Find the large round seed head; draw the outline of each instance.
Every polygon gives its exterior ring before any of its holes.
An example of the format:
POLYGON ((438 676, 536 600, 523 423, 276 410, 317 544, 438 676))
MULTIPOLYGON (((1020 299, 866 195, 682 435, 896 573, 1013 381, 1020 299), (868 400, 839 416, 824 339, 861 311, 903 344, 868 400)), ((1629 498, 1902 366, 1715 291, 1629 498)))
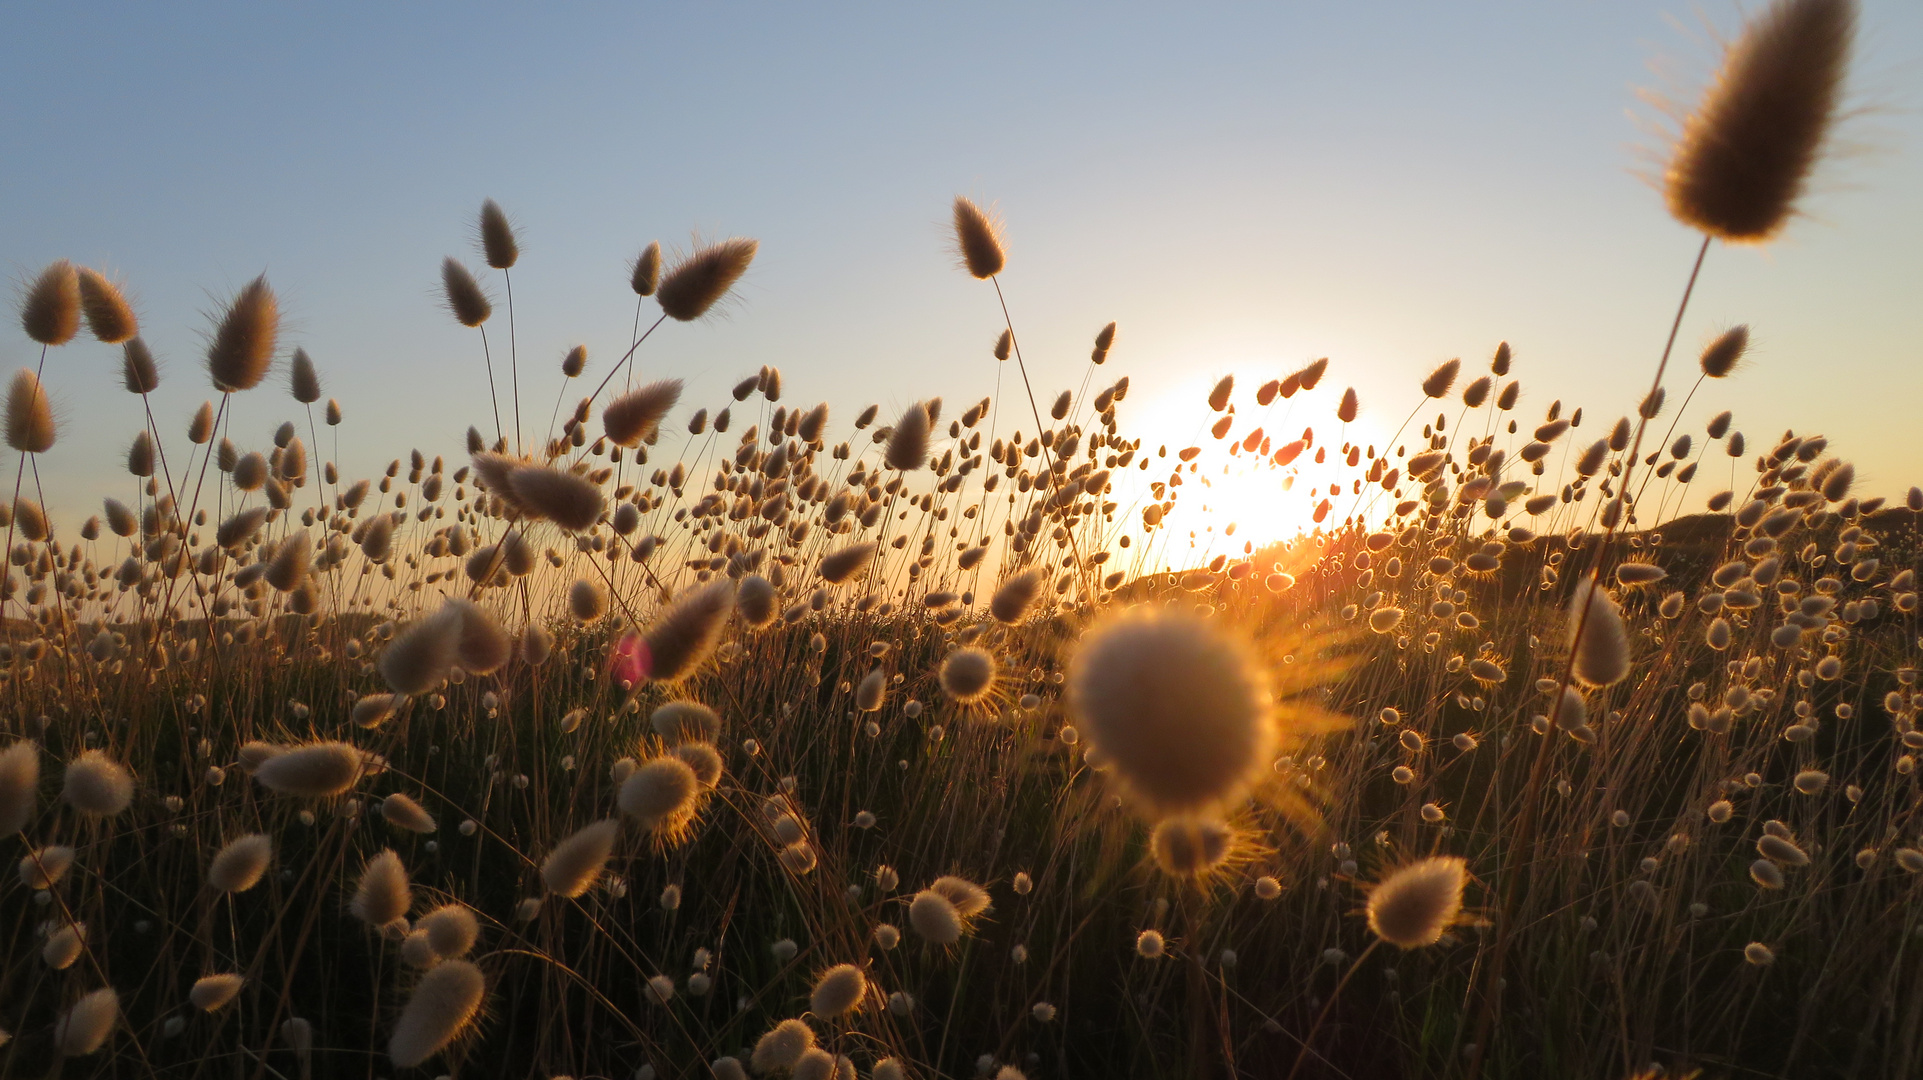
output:
POLYGON ((932 889, 918 892, 909 905, 909 924, 923 938, 937 945, 951 945, 959 941, 966 925, 953 903, 946 897, 932 889))
POLYGON ((586 624, 597 621, 606 614, 608 606, 608 592, 600 582, 586 579, 578 579, 569 586, 568 600, 570 613, 576 621, 586 624))
POLYGON ((132 799, 134 787, 133 777, 124 766, 108 757, 101 750, 86 750, 66 766, 63 781, 63 798, 78 811, 89 816, 108 817, 117 815, 127 809, 132 799))
POLYGON ((650 716, 650 725, 654 732, 670 745, 691 741, 713 742, 720 736, 721 722, 719 715, 708 706, 692 701, 670 701, 656 708, 650 716))
POLYGON ((1157 823, 1151 834, 1150 850, 1157 864, 1164 872, 1176 877, 1198 877, 1207 874, 1224 863, 1234 849, 1234 832, 1228 825, 1216 819, 1205 817, 1172 817, 1157 823))
POLYGON ((603 414, 604 429, 609 441, 624 447, 635 447, 644 443, 652 444, 656 441, 662 421, 678 402, 683 386, 680 379, 665 379, 650 383, 618 396, 605 407, 603 414))
POLYGON ((806 1051, 814 1048, 816 1039, 813 1031, 806 1023, 798 1019, 789 1019, 781 1022, 757 1040, 751 1058, 751 1065, 758 1074, 784 1069, 791 1069, 806 1051))
POLYGON ((871 540, 851 544, 822 557, 818 566, 818 572, 824 581, 832 585, 839 585, 854 580, 866 571, 879 546, 871 540))
POLYGON ((478 938, 479 924, 472 910, 462 904, 452 903, 433 909, 416 922, 417 929, 425 933, 429 944, 437 955, 444 959, 456 959, 470 952, 478 938))
POLYGON ((939 682, 945 694, 958 704, 966 706, 978 704, 988 699, 994 688, 998 668, 993 655, 986 650, 975 646, 967 646, 953 651, 945 657, 939 672, 939 682))
POLYGON ((461 608, 448 604, 432 615, 416 621, 397 634, 382 652, 378 664, 380 672, 394 692, 411 696, 427 693, 444 682, 457 659, 464 628, 464 620, 461 608))
POLYGON ((767 579, 758 574, 750 574, 742 577, 737 590, 737 609, 743 622, 751 628, 759 629, 771 623, 777 613, 775 588, 767 579))
POLYGON ((936 878, 927 888, 947 899, 955 908, 959 916, 965 920, 970 920, 986 911, 990 905, 990 898, 986 889, 964 878, 952 874, 936 878))
POLYGON ((862 971, 854 965, 843 963, 830 968, 817 980, 810 997, 810 1010, 824 1019, 838 1017, 859 1007, 867 991, 868 984, 862 971))
POLYGON ((531 518, 550 520, 568 531, 581 532, 593 527, 604 510, 605 500, 599 488, 584 477, 560 469, 538 465, 519 465, 508 472, 507 483, 513 494, 512 502, 531 518))
POLYGON ((19 875, 23 885, 34 890, 48 889, 63 879, 75 860, 75 849, 64 845, 50 845, 30 852, 19 862, 19 875))
POLYGON ((1205 811, 1239 800, 1268 765, 1275 739, 1270 698, 1260 668, 1247 644, 1197 615, 1137 606, 1091 629, 1071 665, 1068 694, 1081 731, 1108 762, 1130 795, 1154 816, 1205 811))
POLYGON ((992 596, 989 607, 991 615, 997 620, 1008 625, 1018 625, 1025 617, 1047 581, 1047 572, 1038 565, 1019 572, 1006 579, 992 596))
POLYGON ((636 818, 645 829, 663 832, 675 832, 692 812, 694 803, 701 790, 700 780, 687 763, 676 756, 661 756, 642 763, 622 784, 617 795, 617 804, 622 811, 636 818))
POLYGON ((1437 856, 1420 859, 1394 870, 1370 890, 1366 908, 1370 928, 1379 938, 1406 950, 1435 944, 1458 917, 1468 876, 1464 860, 1454 856, 1437 856))
POLYGON ((1573 591, 1568 607, 1567 632, 1572 652, 1572 672, 1577 681, 1591 688, 1611 686, 1628 676, 1630 665, 1630 642, 1615 601, 1586 578, 1573 591))

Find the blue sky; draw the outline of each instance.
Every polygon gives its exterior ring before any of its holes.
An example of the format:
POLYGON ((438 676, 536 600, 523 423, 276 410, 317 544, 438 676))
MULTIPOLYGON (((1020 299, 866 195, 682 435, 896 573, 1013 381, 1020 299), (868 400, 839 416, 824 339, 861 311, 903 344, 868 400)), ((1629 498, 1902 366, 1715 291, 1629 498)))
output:
MULTIPOLYGON (((690 405, 718 404, 737 377, 775 363, 793 401, 829 400, 842 421, 872 401, 890 411, 920 396, 972 400, 995 386, 993 292, 954 268, 944 217, 956 192, 994 202, 1006 220, 1011 261, 1003 282, 1042 393, 1080 385, 1090 336, 1110 318, 1122 326, 1106 377, 1130 374, 1141 424, 1183 439, 1213 378, 1233 371, 1251 386, 1320 355, 1333 358, 1326 394, 1357 385, 1366 413, 1392 428, 1415 402, 1420 375, 1451 355, 1479 365, 1502 338, 1515 344, 1527 419, 1558 398, 1610 416, 1630 410, 1651 370, 1696 243, 1638 171, 1657 142, 1638 88, 1692 89, 1714 65, 1713 29, 1738 25, 1734 4, 1611 2, 1130 5, 350 5, 10 5, 0 29, 0 265, 17 281, 62 256, 124 276, 166 370, 157 405, 174 432, 210 390, 200 364, 208 310, 263 269, 283 297, 287 346, 306 346, 349 415, 340 455, 349 474, 365 474, 412 447, 455 457, 463 429, 490 416, 477 341, 437 306, 437 267, 444 254, 471 260, 474 211, 492 196, 518 221, 525 251, 514 280, 525 413, 546 422, 564 349, 585 342, 592 376, 626 347, 635 310, 623 264, 647 241, 740 233, 762 241, 761 256, 724 319, 667 327, 643 349, 643 374, 685 377, 690 405)), ((1727 407, 1755 443, 1792 428, 1827 431, 1872 492, 1896 495, 1923 476, 1913 418, 1923 390, 1923 4, 1867 0, 1853 90, 1869 111, 1844 129, 1854 149, 1821 173, 1806 219, 1768 250, 1713 250, 1682 338, 1685 370, 1705 337, 1736 321, 1755 327, 1755 362, 1694 406, 1687 424, 1727 407)), ((115 350, 85 340, 48 360, 64 436, 41 465, 52 503, 86 514, 102 493, 131 494, 116 460, 140 422, 137 400, 117 389, 115 350)), ((256 390, 237 403, 236 442, 257 447, 297 406, 280 390, 256 390)), ((10 318, 0 333, 0 365, 31 365, 39 354, 10 318)))

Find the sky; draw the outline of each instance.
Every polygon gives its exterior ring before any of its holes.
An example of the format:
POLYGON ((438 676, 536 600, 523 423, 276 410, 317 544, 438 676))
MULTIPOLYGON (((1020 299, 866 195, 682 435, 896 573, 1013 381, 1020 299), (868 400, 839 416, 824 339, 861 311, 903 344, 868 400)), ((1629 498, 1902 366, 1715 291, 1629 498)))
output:
MULTIPOLYGON (((638 353, 641 376, 686 379, 688 407, 723 404, 729 386, 766 363, 783 369, 787 402, 829 401, 840 428, 867 403, 892 413, 917 398, 979 399, 1004 375, 989 351, 1002 323, 993 289, 958 270, 945 222, 956 193, 992 204, 1004 222, 1009 260, 1001 281, 1039 396, 1081 386, 1093 332, 1115 319, 1118 338, 1098 385, 1129 375, 1122 429, 1171 444, 1195 438, 1209 385, 1232 372, 1246 391, 1322 355, 1332 359, 1322 407, 1353 385, 1363 404, 1355 434, 1384 438, 1418 401, 1421 375, 1452 356, 1478 374, 1500 340, 1515 347, 1525 423, 1559 400, 1609 418, 1631 410, 1651 376, 1699 238, 1668 217, 1649 175, 1661 158, 1663 118, 1645 92, 1691 100, 1742 14, 1734 3, 1628 0, 1465 2, 886 5, 608 4, 8 5, 0 20, 0 268, 17 284, 61 256, 123 278, 165 368, 154 406, 171 443, 211 389, 202 364, 211 311, 263 271, 283 300, 283 349, 307 348, 347 420, 318 450, 364 476, 414 447, 458 459, 467 425, 491 426, 479 341, 439 305, 438 264, 452 254, 478 267, 473 222, 482 199, 498 199, 518 225, 524 254, 513 272, 515 341, 530 437, 546 426, 566 348, 586 344, 593 378, 628 346, 636 313, 625 264, 650 239, 685 248, 692 235, 756 237, 761 255, 720 317, 666 326, 638 353)), ((1726 407, 1755 445, 1789 430, 1826 432, 1867 493, 1896 496, 1923 479, 1923 111, 1923 4, 1865 0, 1848 119, 1793 228, 1767 249, 1712 249, 1682 330, 1671 401, 1688 391, 1696 349, 1723 327, 1749 323, 1756 347, 1743 370, 1696 395, 1683 429, 1726 407)), ((46 360, 62 441, 37 464, 56 515, 96 513, 100 495, 133 495, 120 460, 143 415, 117 382, 118 350, 82 338, 46 360)), ((253 449, 301 408, 277 384, 236 397, 232 438, 253 449)), ((3 368, 38 364, 39 351, 10 318, 0 331, 3 368)), ((508 345, 498 313, 490 337, 497 359, 508 345)))

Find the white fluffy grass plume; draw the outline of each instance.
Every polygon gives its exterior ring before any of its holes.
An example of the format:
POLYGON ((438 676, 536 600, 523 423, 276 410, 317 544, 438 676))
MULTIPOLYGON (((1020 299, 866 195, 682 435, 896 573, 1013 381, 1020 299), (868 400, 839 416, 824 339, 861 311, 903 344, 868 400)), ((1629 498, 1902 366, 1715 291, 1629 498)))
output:
POLYGON ((366 758, 362 751, 347 742, 322 741, 285 749, 263 760, 254 772, 255 779, 270 790, 299 797, 322 798, 338 795, 350 789, 361 776, 366 766, 366 758))
POLYGON ((605 506, 605 500, 599 487, 581 476, 560 469, 538 465, 519 465, 508 473, 507 482, 516 504, 529 517, 551 521, 565 529, 578 532, 591 528, 598 520, 605 506))
POLYGON ((619 835, 619 822, 612 818, 593 822, 567 837, 554 847, 542 864, 540 872, 544 886, 552 893, 569 898, 581 896, 598 881, 619 835))
POLYGON ((485 978, 477 967, 464 960, 452 960, 439 965, 422 976, 402 1010, 389 1043, 389 1057, 399 1067, 412 1068, 421 1064, 456 1038, 477 1017, 485 992, 485 978))
POLYGON ((1097 625, 1086 635, 1069 671, 1069 698, 1081 731, 1108 760, 1130 796, 1153 816, 1205 811, 1239 800, 1268 765, 1276 737, 1269 694, 1261 668, 1249 646, 1198 615, 1135 606, 1097 625))
POLYGON ((927 405, 917 401, 905 409, 889 438, 885 450, 884 461, 891 468, 903 471, 919 470, 927 463, 928 444, 932 423, 927 405))
POLYGON ((70 1057, 84 1056, 94 1053, 106 1042, 119 1018, 120 1010, 117 992, 111 986, 90 992, 81 997, 61 1016, 54 1029, 54 1038, 62 1055, 70 1057))
POLYGON ((1389 873, 1370 890, 1365 910, 1370 928, 1381 939, 1407 950, 1435 944, 1460 915, 1463 891, 1469 878, 1463 858, 1452 856, 1434 856, 1416 860, 1389 873))
POLYGON ((828 1018, 838 1017, 852 1010, 859 1008, 868 988, 868 983, 862 971, 854 965, 845 963, 831 967, 819 977, 810 994, 810 1010, 819 1017, 828 1018))
POLYGON ((972 706, 984 702, 993 694, 998 666, 992 653, 980 647, 968 646, 951 651, 945 658, 939 671, 939 682, 945 694, 959 705, 972 706))
POLYGON ((124 812, 131 803, 134 787, 133 778, 126 768, 99 750, 87 750, 68 764, 63 778, 63 799, 83 814, 99 817, 111 817, 124 812))
POLYGON ((1630 665, 1630 642, 1618 607, 1613 599, 1586 578, 1572 592, 1568 607, 1567 634, 1572 654, 1571 669, 1575 679, 1586 687, 1595 688, 1611 686, 1628 676, 1630 665))
POLYGON ((1726 241, 1759 242, 1773 238, 1789 217, 1824 146, 1840 97, 1856 23, 1857 5, 1853 0, 1779 0, 1748 24, 1739 38, 1728 47, 1715 82, 1686 121, 1667 170, 1665 195, 1672 214, 1686 224, 1726 241))
POLYGON ((247 891, 257 885, 272 859, 273 846, 270 838, 262 834, 249 834, 235 839, 224 845, 211 862, 207 874, 208 884, 216 890, 231 894, 247 891))
POLYGON ((0 752, 0 835, 11 835, 24 829, 34 814, 40 775, 38 746, 30 741, 20 740, 0 752))
POLYGON ((718 646, 735 601, 735 588, 733 580, 722 578, 701 587, 681 598, 669 611, 648 628, 642 639, 647 651, 645 677, 662 683, 677 683, 694 674, 718 646))
POLYGON ((358 918, 376 928, 385 926, 405 916, 412 903, 412 892, 405 866, 393 850, 386 849, 366 860, 355 893, 350 903, 350 910, 358 918))
POLYGON ((189 1000, 194 1007, 206 1012, 213 1012, 228 1004, 238 993, 244 984, 243 976, 232 973, 222 973, 202 977, 195 982, 189 993, 189 1000))

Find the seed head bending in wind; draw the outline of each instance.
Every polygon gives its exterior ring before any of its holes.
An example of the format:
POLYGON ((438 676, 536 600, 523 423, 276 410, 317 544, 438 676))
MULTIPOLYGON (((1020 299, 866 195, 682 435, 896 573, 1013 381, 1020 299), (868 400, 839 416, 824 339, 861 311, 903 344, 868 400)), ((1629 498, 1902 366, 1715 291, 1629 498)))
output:
POLYGON ((84 267, 77 270, 77 281, 82 310, 96 339, 107 344, 119 344, 133 338, 138 331, 138 322, 120 287, 96 271, 84 267))
POLYGON ((1671 213, 1683 223, 1727 242, 1767 242, 1781 231, 1824 148, 1838 106, 1858 14, 1855 0, 1780 0, 1751 21, 1727 48, 1714 82, 1684 124, 1665 173, 1665 197, 1671 213))
POLYGON ((746 272, 758 251, 758 241, 744 238, 733 238, 708 245, 700 245, 663 275, 655 291, 656 299, 664 314, 679 321, 693 321, 707 314, 729 291, 746 272))

